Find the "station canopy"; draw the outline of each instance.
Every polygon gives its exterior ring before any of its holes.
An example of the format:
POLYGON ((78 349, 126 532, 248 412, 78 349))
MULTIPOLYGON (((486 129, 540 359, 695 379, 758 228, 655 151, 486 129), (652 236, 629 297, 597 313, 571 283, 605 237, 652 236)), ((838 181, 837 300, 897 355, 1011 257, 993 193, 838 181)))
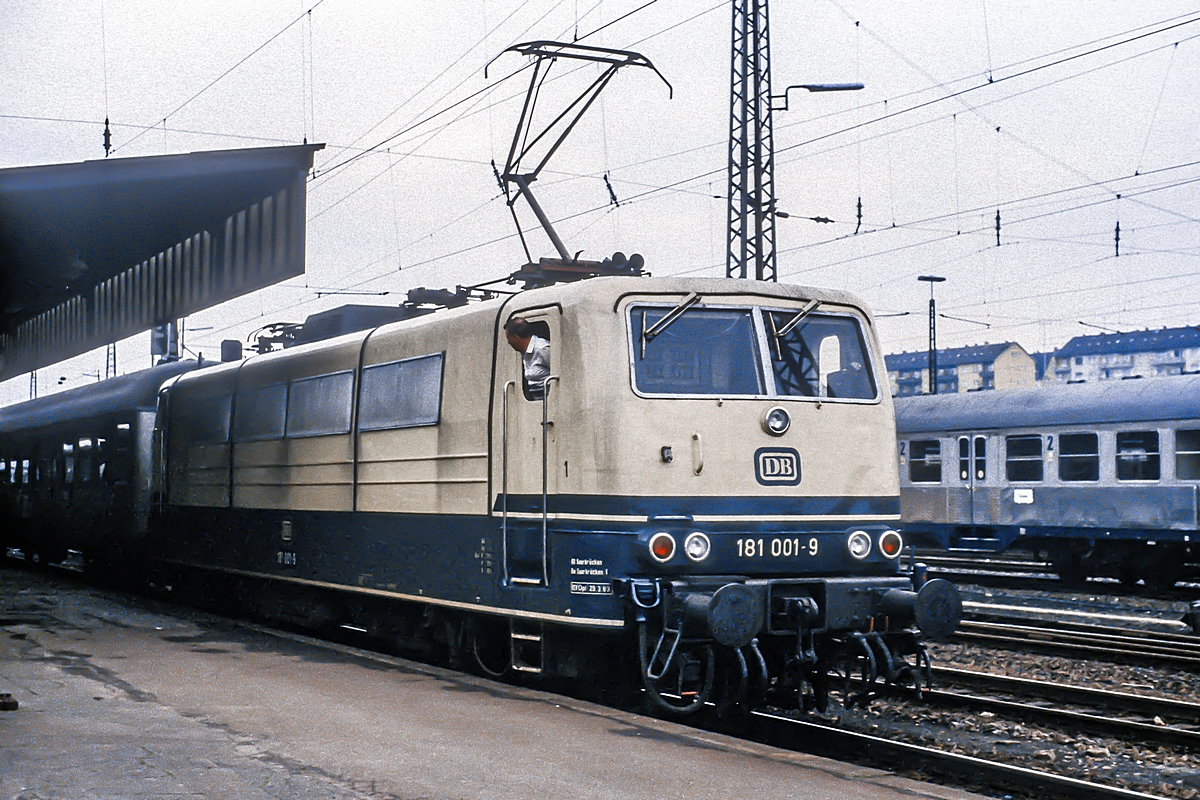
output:
POLYGON ((0 381, 46 366, 215 305, 229 299, 303 273, 305 260, 306 178, 320 144, 200 152, 177 155, 111 159, 0 170, 0 381))

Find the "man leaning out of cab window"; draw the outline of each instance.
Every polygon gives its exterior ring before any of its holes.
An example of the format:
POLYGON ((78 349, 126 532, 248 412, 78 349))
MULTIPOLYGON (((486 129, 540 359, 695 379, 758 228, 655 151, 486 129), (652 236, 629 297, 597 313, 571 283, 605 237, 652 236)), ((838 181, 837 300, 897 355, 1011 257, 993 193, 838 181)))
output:
POLYGON ((506 338, 511 347, 522 355, 524 377, 531 394, 540 397, 544 391, 545 380, 550 374, 550 341, 536 334, 534 326, 522 317, 514 317, 505 324, 506 338))

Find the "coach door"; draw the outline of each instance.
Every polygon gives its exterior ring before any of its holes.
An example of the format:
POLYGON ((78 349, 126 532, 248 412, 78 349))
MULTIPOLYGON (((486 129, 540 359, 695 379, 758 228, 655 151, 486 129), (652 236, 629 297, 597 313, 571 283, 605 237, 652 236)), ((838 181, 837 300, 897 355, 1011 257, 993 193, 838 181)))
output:
POLYGON ((503 579, 506 585, 534 587, 548 585, 550 549, 548 530, 549 515, 558 489, 558 472, 556 448, 558 399, 563 389, 559 376, 561 344, 560 333, 561 311, 556 307, 516 310, 502 317, 501 325, 514 317, 521 317, 533 325, 535 334, 550 340, 550 375, 542 392, 524 380, 523 358, 507 342, 502 328, 497 341, 496 380, 498 426, 493 427, 493 485, 495 493, 494 509, 501 517, 503 540, 503 579))
POLYGON ((987 474, 987 437, 982 435, 959 436, 958 443, 958 475, 960 480, 967 488, 967 502, 969 517, 973 525, 989 525, 989 499, 986 486, 987 474))

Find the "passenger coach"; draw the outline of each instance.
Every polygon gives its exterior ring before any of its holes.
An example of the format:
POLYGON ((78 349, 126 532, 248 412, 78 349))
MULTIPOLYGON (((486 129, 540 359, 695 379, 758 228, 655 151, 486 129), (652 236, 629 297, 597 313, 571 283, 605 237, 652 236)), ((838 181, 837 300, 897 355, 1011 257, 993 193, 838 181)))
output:
POLYGON ((197 367, 196 361, 181 361, 43 397, 0 410, 0 556, 10 547, 20 549, 29 559, 53 564, 65 560, 71 548, 91 558, 122 545, 139 544, 147 529, 152 477, 150 444, 158 389, 165 380, 197 367))
POLYGON ((1172 586, 1200 556, 1197 544, 1200 473, 1200 376, 1181 376, 895 399, 905 534, 916 544, 999 552, 1013 547, 1047 555, 1064 580, 1078 582, 1090 575, 1105 575, 1156 586, 1172 586))

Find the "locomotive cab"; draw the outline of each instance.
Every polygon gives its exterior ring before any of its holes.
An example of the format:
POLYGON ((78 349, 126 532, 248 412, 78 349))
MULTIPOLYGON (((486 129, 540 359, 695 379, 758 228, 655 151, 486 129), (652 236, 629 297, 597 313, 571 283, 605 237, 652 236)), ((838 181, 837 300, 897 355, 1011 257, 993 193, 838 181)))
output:
POLYGON ((811 701, 823 705, 826 673, 834 660, 860 662, 868 694, 878 677, 912 681, 925 656, 909 627, 915 621, 926 635, 944 636, 954 629, 961 609, 956 591, 943 581, 917 588, 900 570, 899 495, 892 410, 868 312, 850 295, 783 286, 745 288, 732 282, 600 279, 556 290, 563 301, 548 303, 534 291, 502 314, 502 323, 517 316, 544 325, 554 351, 545 397, 531 398, 521 392, 520 358, 497 350, 494 507, 502 518, 502 583, 517 592, 557 586, 568 596, 570 613, 590 617, 610 614, 614 597, 641 638, 642 675, 648 689, 672 712, 697 709, 723 679, 737 686, 812 687, 811 701), (660 700, 683 676, 698 684, 685 701, 660 700))

